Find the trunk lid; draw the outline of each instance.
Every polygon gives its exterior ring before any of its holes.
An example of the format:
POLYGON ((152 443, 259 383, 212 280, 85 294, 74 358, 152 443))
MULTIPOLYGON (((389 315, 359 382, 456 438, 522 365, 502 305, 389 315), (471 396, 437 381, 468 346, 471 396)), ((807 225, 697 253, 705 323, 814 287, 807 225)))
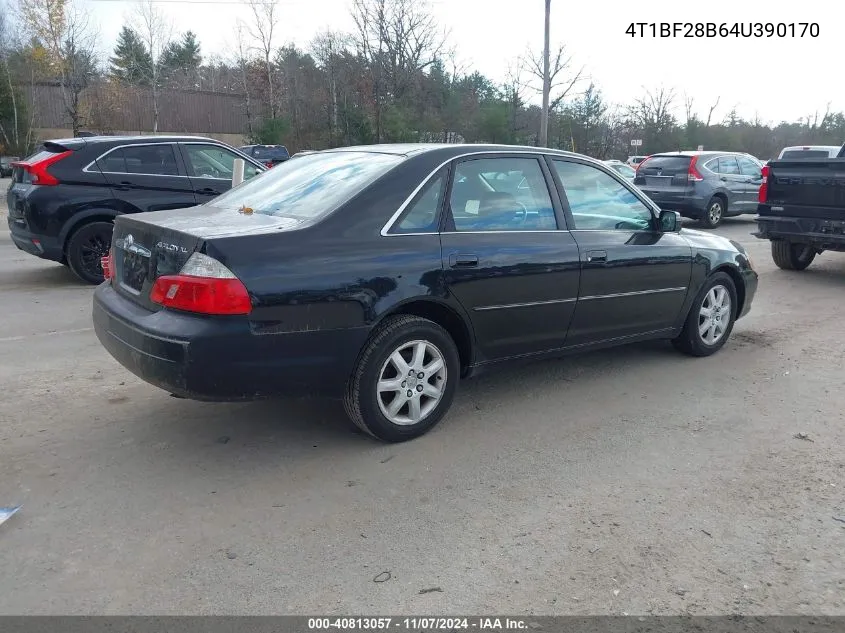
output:
POLYGON ((767 181, 767 197, 766 204, 770 206, 789 206, 784 212, 791 215, 802 215, 802 208, 812 215, 828 217, 832 214, 838 219, 845 219, 845 158, 778 160, 769 163, 769 175, 767 181))
POLYGON ((162 307, 150 300, 150 292, 158 276, 178 274, 193 253, 203 251, 208 241, 240 236, 295 229, 301 222, 290 218, 262 215, 248 215, 232 209, 223 209, 211 206, 200 206, 190 208, 120 216, 116 218, 112 240, 113 262, 113 275, 111 282, 116 291, 128 299, 155 312, 162 307))

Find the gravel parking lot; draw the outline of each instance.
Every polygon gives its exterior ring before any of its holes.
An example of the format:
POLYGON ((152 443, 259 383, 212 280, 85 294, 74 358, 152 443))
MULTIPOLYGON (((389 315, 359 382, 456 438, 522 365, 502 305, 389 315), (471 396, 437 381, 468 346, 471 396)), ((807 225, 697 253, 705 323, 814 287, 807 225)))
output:
POLYGON ((751 217, 729 220, 717 231, 748 246, 761 277, 752 311, 719 354, 702 360, 681 356, 667 344, 640 345, 535 365, 465 382, 449 417, 424 438, 403 445, 386 446, 349 431, 339 404, 290 401, 231 405, 205 404, 175 399, 131 376, 101 348, 90 326, 91 287, 80 285, 66 268, 20 253, 9 240, 3 199, 0 212, 0 506, 23 504, 23 510, 0 527, 0 614, 88 613, 306 613, 763 614, 845 614, 845 436, 843 391, 845 256, 825 253, 805 273, 780 272, 771 262, 768 243, 753 239, 751 217))

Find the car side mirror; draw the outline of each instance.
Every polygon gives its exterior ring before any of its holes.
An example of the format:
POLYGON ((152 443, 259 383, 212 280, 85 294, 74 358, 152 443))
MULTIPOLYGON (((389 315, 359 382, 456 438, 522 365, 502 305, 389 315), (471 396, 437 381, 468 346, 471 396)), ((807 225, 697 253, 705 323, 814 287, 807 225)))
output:
POLYGON ((681 230, 682 224, 680 212, 667 210, 660 210, 659 221, 660 230, 665 233, 678 232, 681 230))

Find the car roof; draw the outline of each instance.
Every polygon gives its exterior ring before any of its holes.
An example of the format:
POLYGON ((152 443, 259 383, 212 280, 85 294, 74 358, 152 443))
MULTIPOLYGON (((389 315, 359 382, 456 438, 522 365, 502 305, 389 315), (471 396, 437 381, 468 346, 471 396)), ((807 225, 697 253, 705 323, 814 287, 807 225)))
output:
POLYGON ((51 139, 45 142, 61 145, 75 144, 80 145, 114 143, 162 143, 171 142, 194 141, 212 142, 225 144, 215 139, 207 137, 190 135, 146 135, 124 136, 113 136, 102 135, 98 136, 78 137, 59 139, 51 139))
POLYGON ((490 144, 460 144, 438 143, 406 143, 404 144, 378 144, 354 146, 323 150, 319 152, 365 152, 389 154, 408 157, 416 156, 428 153, 437 153, 445 156, 450 155, 454 157, 476 153, 499 152, 505 153, 512 152, 522 153, 526 152, 583 158, 602 164, 602 161, 580 154, 550 148, 520 145, 490 144))
POLYGON ((691 150, 681 150, 683 151, 671 152, 664 152, 652 154, 650 158, 659 157, 670 157, 674 156, 689 157, 697 157, 706 158, 720 156, 741 156, 754 158, 752 155, 745 152, 706 150, 701 151, 691 150))

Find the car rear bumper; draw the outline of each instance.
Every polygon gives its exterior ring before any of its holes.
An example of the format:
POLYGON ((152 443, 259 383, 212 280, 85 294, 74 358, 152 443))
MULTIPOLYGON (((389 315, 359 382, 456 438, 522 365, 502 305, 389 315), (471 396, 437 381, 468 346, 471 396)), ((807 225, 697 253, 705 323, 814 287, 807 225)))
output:
POLYGON ((256 334, 249 320, 244 317, 202 317, 165 309, 153 313, 121 296, 107 282, 95 289, 93 304, 93 319, 96 335, 108 352, 126 368, 147 382, 182 397, 198 400, 217 401, 249 400, 278 395, 314 395, 341 398, 360 349, 368 336, 367 328, 271 334, 256 334))
POLYGON ((14 218, 10 215, 8 218, 8 223, 11 238, 18 249, 33 255, 46 259, 59 262, 64 260, 63 244, 56 238, 37 234, 30 231, 26 228, 23 220, 14 218))
POLYGON ((802 217, 781 217, 759 216, 755 219, 759 228, 753 235, 758 238, 769 240, 787 240, 794 243, 811 244, 822 250, 845 251, 845 220, 833 220, 820 218, 802 217))
POLYGON ((697 218, 702 216, 705 210, 707 201, 702 197, 679 192, 674 192, 655 190, 650 190, 646 187, 641 190, 654 202, 662 209, 676 211, 687 217, 697 218))

